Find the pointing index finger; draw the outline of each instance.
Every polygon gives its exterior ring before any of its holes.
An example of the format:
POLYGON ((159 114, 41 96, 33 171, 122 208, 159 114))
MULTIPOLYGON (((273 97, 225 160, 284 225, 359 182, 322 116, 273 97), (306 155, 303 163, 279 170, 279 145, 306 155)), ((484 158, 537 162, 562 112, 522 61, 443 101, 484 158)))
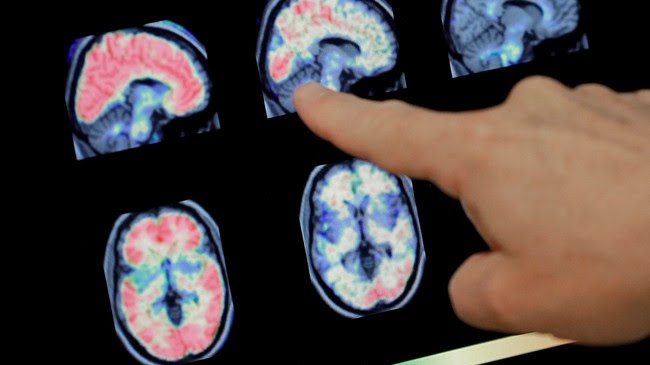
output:
POLYGON ((400 101, 376 102, 362 99, 349 94, 333 92, 316 83, 309 83, 300 87, 294 95, 294 104, 299 115, 312 131, 348 153, 372 162, 394 173, 404 174, 417 178, 430 179, 449 194, 458 196, 462 183, 478 149, 478 134, 471 120, 476 118, 465 113, 441 113, 410 105, 400 101))

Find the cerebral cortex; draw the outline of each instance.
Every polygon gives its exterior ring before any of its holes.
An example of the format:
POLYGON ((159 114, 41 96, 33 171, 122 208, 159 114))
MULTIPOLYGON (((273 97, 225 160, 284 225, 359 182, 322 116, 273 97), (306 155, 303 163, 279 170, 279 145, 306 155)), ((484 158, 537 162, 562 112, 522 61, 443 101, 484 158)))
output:
POLYGON ((577 0, 445 0, 443 4, 443 16, 449 39, 456 57, 454 65, 456 66, 455 72, 460 75, 498 68, 529 61, 533 58, 533 48, 543 41, 558 38, 575 31, 579 23, 580 6, 577 0))
POLYGON ((376 312, 398 308, 406 303, 417 288, 424 258, 424 254, 410 180, 393 175, 365 161, 353 160, 346 162, 322 167, 315 170, 306 189, 303 203, 302 222, 308 261, 313 281, 322 297, 334 310, 348 317, 356 317, 376 312))
POLYGON ((286 112, 294 112, 291 95, 298 86, 309 81, 316 81, 333 90, 346 91, 358 80, 383 73, 395 67, 398 49, 388 5, 380 1, 362 0, 285 0, 269 2, 270 11, 260 35, 261 43, 258 58, 269 95, 286 112))
POLYGON ((85 46, 78 48, 71 70, 67 94, 71 111, 83 140, 94 154, 103 154, 157 142, 165 138, 161 128, 172 119, 190 116, 205 108, 210 98, 210 81, 205 70, 205 56, 199 43, 183 28, 171 22, 160 22, 155 26, 147 26, 109 32, 95 37, 88 37, 81 43, 85 46))
POLYGON ((232 308, 222 255, 218 229, 210 217, 199 207, 190 201, 172 206, 158 208, 147 212, 127 214, 121 217, 115 226, 108 245, 105 266, 108 284, 117 331, 128 350, 139 360, 146 363, 167 362, 182 362, 204 358, 214 354, 227 335, 232 308))

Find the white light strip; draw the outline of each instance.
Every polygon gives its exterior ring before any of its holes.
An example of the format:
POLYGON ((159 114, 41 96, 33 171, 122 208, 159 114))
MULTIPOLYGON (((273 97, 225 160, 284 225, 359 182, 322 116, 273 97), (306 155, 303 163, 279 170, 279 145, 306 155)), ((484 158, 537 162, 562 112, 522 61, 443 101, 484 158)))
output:
POLYGON ((473 345, 425 357, 401 363, 397 365, 456 365, 481 364, 550 348, 575 342, 570 340, 560 339, 548 334, 534 333, 520 335, 507 337, 473 345))

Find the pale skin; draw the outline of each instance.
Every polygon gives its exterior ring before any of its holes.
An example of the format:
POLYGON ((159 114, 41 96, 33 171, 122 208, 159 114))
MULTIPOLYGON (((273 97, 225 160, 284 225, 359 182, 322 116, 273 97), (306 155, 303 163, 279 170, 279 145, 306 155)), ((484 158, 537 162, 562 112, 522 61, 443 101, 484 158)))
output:
MULTIPOLYGON (((447 194, 458 199, 491 250, 470 256, 454 274, 449 283, 449 295, 456 314, 464 321, 479 328, 509 333, 542 332, 592 345, 611 345, 635 342, 650 336, 650 89, 620 94, 602 85, 588 84, 571 89, 552 79, 537 76, 523 80, 515 86, 503 104, 484 110, 458 113, 437 112, 397 101, 375 102, 328 90, 315 83, 304 84, 293 96, 298 115, 313 132, 350 154, 370 161, 392 172, 431 181, 447 194)), ((464 243, 450 241, 445 244, 460 245, 464 243)))

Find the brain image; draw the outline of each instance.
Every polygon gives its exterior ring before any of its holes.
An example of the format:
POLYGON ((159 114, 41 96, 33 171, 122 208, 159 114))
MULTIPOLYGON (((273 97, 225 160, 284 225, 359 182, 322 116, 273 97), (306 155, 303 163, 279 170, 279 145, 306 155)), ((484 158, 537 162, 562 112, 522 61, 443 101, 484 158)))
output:
POLYGON ((566 53, 588 48, 587 37, 580 30, 580 5, 578 0, 532 0, 526 1, 516 0, 443 0, 442 14, 449 50, 449 55, 453 76, 455 77, 532 61, 538 55, 555 55, 561 53, 566 53))
POLYGON ((208 214, 194 202, 186 201, 180 203, 156 208, 145 212, 123 214, 115 223, 106 250, 104 266, 115 327, 119 337, 129 352, 142 363, 150 364, 187 362, 211 357, 221 348, 229 332, 233 311, 218 227, 208 214))
POLYGON ((218 116, 207 117, 198 123, 188 118, 206 109, 210 100, 211 84, 206 71, 207 56, 204 47, 184 28, 170 21, 162 21, 139 27, 120 30, 79 39, 71 46, 69 62, 70 66, 66 91, 66 101, 72 125, 76 156, 80 159, 155 143, 171 137, 180 137, 219 128, 218 116))
POLYGON ((303 196, 300 220, 312 282, 323 299, 334 310, 344 316, 354 318, 370 314, 399 308, 406 304, 415 292, 419 284, 425 257, 411 182, 408 178, 392 175, 370 163, 358 159, 337 164, 320 166, 312 172, 303 196))
POLYGON ((268 118, 295 112, 292 100, 292 94, 298 86, 310 81, 316 81, 333 90, 349 92, 354 91, 368 96, 405 87, 404 76, 397 68, 398 48, 394 31, 392 8, 382 0, 270 0, 266 7, 258 40, 257 55, 268 118))

